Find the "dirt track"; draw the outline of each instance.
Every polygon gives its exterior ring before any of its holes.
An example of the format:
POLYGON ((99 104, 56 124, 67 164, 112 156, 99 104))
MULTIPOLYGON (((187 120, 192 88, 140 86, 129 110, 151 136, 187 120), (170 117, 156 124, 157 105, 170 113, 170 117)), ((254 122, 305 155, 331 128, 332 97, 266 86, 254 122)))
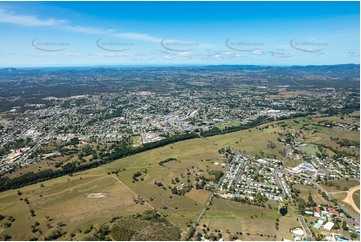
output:
POLYGON ((342 201, 352 206, 353 209, 360 214, 360 210, 356 205, 353 200, 353 193, 360 189, 360 185, 353 187, 348 190, 347 197, 342 201))

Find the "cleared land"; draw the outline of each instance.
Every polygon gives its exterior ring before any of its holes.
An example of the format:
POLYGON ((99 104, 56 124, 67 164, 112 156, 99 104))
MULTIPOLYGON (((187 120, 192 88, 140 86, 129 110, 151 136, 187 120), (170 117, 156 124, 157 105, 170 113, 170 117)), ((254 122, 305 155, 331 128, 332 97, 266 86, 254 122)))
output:
POLYGON ((233 121, 235 122, 224 123, 226 124, 221 124, 217 126, 219 129, 224 130, 227 126, 228 128, 232 127, 236 127, 240 126, 241 123, 238 121, 233 121))
MULTIPOLYGON (((83 238, 77 228, 85 229, 92 225, 105 223, 115 216, 125 216, 153 208, 168 216, 168 220, 185 231, 187 222, 194 220, 209 195, 209 191, 192 191, 184 196, 173 195, 167 186, 176 186, 171 183, 172 179, 179 178, 179 184, 189 179, 193 182, 197 172, 203 171, 204 175, 208 177, 207 170, 221 170, 222 168, 213 164, 215 162, 223 162, 223 158, 218 153, 217 147, 201 139, 194 139, 170 145, 124 158, 103 166, 75 174, 71 176, 65 176, 47 181, 18 189, 0 193, 0 214, 7 216, 13 216, 15 220, 10 227, 0 231, 0 236, 4 234, 11 234, 13 240, 27 240, 36 237, 42 240, 58 227, 57 223, 67 224, 61 229, 69 232, 61 238, 68 239, 69 234, 75 232, 78 239, 83 238), (171 157, 177 158, 181 162, 170 162, 161 167, 158 163, 162 161, 171 157), (38 227, 42 233, 30 231, 35 222, 41 223, 38 227), (142 173, 137 182, 133 182, 133 175, 137 172, 142 173), (119 169, 126 169, 115 175, 109 175, 107 173, 119 169), (166 189, 154 185, 155 181, 161 181, 166 189), (143 205, 138 201, 140 196, 143 201, 143 205), (34 211, 35 216, 31 216, 30 210, 34 211), (17 190, 21 191, 22 195, 17 195, 17 190), (25 198, 29 201, 29 205, 25 202, 25 198), (190 173, 189 178, 186 173, 190 173)), ((5 221, 0 221, 1 226, 5 221)))
MULTIPOLYGON (((356 186, 352 188, 348 191, 347 197, 343 200, 344 202, 350 204, 355 211, 360 214, 360 211, 359 207, 360 205, 358 201, 358 207, 355 203, 353 195, 356 192, 358 192, 358 197, 359 199, 360 189, 360 185, 356 186)), ((355 198, 357 198, 357 194, 356 193, 355 198)))
POLYGON ((346 196, 346 194, 349 189, 360 184, 360 181, 355 179, 345 180, 346 179, 343 179, 339 180, 331 180, 326 183, 324 182, 320 185, 328 192, 335 193, 340 192, 344 192, 345 198, 346 196))
POLYGON ((85 174, 78 174, 71 177, 63 177, 44 183, 44 187, 40 187, 38 184, 19 189, 23 194, 19 197, 15 190, 0 194, 0 210, 2 215, 12 216, 16 219, 10 228, 6 228, 6 233, 11 234, 13 239, 18 240, 27 240, 33 237, 45 238, 56 228, 58 223, 66 224, 65 228, 71 232, 77 228, 84 228, 93 224, 99 224, 108 221, 112 216, 122 214, 131 214, 135 212, 140 212, 146 209, 151 209, 146 205, 140 205, 133 202, 133 195, 126 187, 121 185, 112 176, 97 176, 85 174), (40 222, 39 228, 43 231, 42 235, 31 232, 31 226, 36 222, 40 222), (87 195, 100 193, 107 193, 107 197, 100 197, 96 199, 89 199, 87 195), (19 199, 29 199, 29 204, 19 199), (30 210, 34 210, 35 216, 31 216, 30 210))
POLYGON ((289 230, 292 228, 299 227, 301 228, 300 222, 299 222, 296 214, 292 213, 289 213, 285 216, 281 216, 279 219, 279 228, 276 232, 277 238, 277 240, 282 240, 284 239, 293 240, 293 237, 289 230))
POLYGON ((203 229, 205 224, 209 228, 211 232, 215 233, 214 230, 221 230, 225 232, 228 231, 233 234, 237 234, 238 238, 242 240, 272 240, 276 231, 275 226, 276 219, 280 217, 280 215, 277 210, 254 206, 235 202, 219 198, 215 198, 203 217, 200 221, 197 229, 199 230, 203 229))
POLYGON ((297 184, 298 185, 293 186, 301 191, 300 192, 299 196, 306 201, 308 201, 309 192, 311 195, 316 204, 330 204, 331 206, 331 203, 325 199, 322 195, 318 193, 316 189, 313 188, 313 186, 301 185, 297 184))

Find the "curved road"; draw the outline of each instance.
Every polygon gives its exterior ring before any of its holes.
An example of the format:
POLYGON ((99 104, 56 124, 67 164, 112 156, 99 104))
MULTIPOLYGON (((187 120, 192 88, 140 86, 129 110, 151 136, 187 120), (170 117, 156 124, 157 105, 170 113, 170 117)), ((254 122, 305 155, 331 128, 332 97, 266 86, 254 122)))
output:
POLYGON ((360 190, 360 185, 353 187, 348 190, 347 197, 342 201, 346 203, 347 203, 352 206, 353 209, 360 214, 360 209, 358 208, 354 202, 353 197, 353 193, 357 191, 358 190, 360 190))

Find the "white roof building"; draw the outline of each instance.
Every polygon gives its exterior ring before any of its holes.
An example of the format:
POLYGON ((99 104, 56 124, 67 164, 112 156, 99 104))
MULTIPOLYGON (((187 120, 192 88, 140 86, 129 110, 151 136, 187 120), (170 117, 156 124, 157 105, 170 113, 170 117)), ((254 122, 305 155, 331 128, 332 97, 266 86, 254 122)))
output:
POLYGON ((298 228, 295 229, 291 232, 297 236, 303 236, 304 235, 304 231, 302 229, 298 228))
POLYGON ((323 221, 321 220, 317 220, 319 221, 315 224, 314 225, 313 227, 316 229, 320 229, 321 225, 322 227, 323 221))
POLYGON ((334 223, 332 222, 328 222, 324 225, 324 229, 327 229, 325 230, 330 231, 334 225, 334 223))

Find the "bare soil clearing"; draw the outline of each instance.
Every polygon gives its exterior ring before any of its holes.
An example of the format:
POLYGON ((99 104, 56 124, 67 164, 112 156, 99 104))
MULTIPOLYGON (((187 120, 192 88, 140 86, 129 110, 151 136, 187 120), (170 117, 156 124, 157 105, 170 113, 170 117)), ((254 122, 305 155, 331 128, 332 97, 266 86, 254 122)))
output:
POLYGON ((352 206, 353 209, 360 214, 360 210, 356 205, 354 202, 353 197, 353 193, 357 191, 358 190, 360 190, 360 185, 354 187, 349 189, 347 196, 343 201, 344 202, 352 206))

